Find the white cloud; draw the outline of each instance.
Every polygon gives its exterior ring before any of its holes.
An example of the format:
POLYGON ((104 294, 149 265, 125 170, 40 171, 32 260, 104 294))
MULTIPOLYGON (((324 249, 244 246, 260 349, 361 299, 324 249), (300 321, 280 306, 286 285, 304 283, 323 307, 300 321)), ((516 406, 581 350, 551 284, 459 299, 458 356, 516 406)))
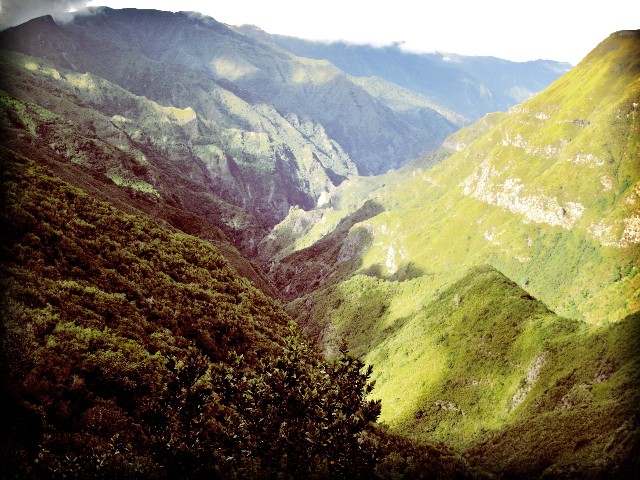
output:
POLYGON ((23 23, 33 18, 49 14, 54 15, 64 15, 68 13, 85 7, 89 2, 89 0, 0 0, 0 29, 2 29, 23 23))
POLYGON ((107 6, 113 8, 134 8, 200 12, 230 25, 253 24, 268 32, 316 40, 341 40, 382 46, 402 41, 402 49, 415 52, 445 52, 466 55, 489 55, 517 61, 549 59, 576 63, 613 31, 639 28, 632 23, 640 16, 640 3, 627 0, 608 0, 606 5, 582 0, 538 0, 534 2, 514 2, 510 0, 458 0, 417 2, 413 0, 327 0, 309 3, 296 0, 115 0, 0 0, 2 25, 26 20, 29 15, 51 13, 52 9, 62 10, 87 6, 107 6), (8 12, 5 19, 5 4, 8 12))

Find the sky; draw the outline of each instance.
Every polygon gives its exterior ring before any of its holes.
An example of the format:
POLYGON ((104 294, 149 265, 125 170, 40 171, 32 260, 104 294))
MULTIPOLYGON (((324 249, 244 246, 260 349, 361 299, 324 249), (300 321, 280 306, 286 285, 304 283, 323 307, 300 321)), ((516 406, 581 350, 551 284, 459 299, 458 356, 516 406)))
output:
POLYGON ((384 45, 400 43, 403 49, 413 52, 439 52, 466 55, 488 55, 515 61, 546 59, 568 62, 575 65, 601 41, 614 31, 640 28, 640 0, 587 1, 583 0, 440 0, 327 0, 308 2, 297 0, 13 0, 0 0, 0 28, 18 24, 37 16, 52 14, 59 19, 62 14, 89 6, 108 6, 112 8, 139 8, 172 11, 197 11, 229 25, 253 24, 270 33, 295 36, 306 39, 384 45))

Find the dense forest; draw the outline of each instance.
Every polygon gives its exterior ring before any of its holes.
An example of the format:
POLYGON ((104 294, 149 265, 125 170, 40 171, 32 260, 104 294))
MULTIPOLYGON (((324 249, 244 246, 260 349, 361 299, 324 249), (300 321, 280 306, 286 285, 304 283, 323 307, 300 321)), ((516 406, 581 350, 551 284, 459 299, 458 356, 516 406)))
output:
POLYGON ((2 464, 5 478, 225 478, 394 478, 395 474, 417 479, 436 471, 450 477, 471 475, 467 465, 442 447, 419 447, 385 432, 376 424, 380 403, 369 399, 371 369, 343 349, 334 359, 326 360, 300 334, 279 305, 236 274, 209 242, 161 228, 150 218, 125 214, 58 179, 46 169, 3 148, 5 207, 3 214, 3 311, 2 378, 4 395, 2 464))

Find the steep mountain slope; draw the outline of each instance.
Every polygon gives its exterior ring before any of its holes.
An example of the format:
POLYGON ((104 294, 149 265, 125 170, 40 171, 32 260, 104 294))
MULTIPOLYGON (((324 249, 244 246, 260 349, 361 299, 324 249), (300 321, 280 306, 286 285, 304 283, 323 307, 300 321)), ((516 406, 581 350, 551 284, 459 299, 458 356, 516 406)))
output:
POLYGON ((428 296, 419 279, 401 282, 387 282, 371 276, 356 276, 293 303, 288 307, 310 335, 332 352, 339 339, 344 339, 376 369, 374 396, 383 400, 381 420, 395 430, 420 441, 441 441, 469 454, 472 462, 497 475, 512 475, 518 478, 571 475, 572 470, 596 477, 616 471, 631 472, 640 446, 638 425, 634 418, 640 412, 640 346, 638 342, 639 314, 611 326, 591 332, 582 322, 561 318, 490 266, 472 268, 463 278, 435 296, 428 296))
MULTIPOLYGON (((332 157, 343 150, 343 156, 320 162, 340 177, 353 172, 344 167, 344 152, 357 164, 360 173, 381 173, 436 147, 456 126, 432 110, 430 128, 419 128, 374 99, 331 64, 296 57, 272 45, 256 41, 238 33, 212 19, 184 13, 175 14, 153 11, 99 9, 90 15, 76 17, 72 24, 61 26, 59 34, 44 44, 22 37, 16 32, 7 35, 11 48, 51 60, 61 67, 91 71, 139 95, 144 95, 164 105, 193 108, 202 121, 221 121, 220 115, 246 117, 244 110, 257 111, 260 122, 246 120, 238 126, 258 135, 271 132, 257 125, 275 122, 279 131, 289 124, 306 134, 322 134, 316 141, 317 148, 332 157), (174 69, 199 74, 198 82, 192 86, 189 76, 160 78, 153 67, 137 65, 139 56, 147 64, 173 65, 174 69), (242 99, 228 99, 221 105, 212 105, 212 80, 242 99), (78 40, 87 45, 79 53, 78 40), (103 58, 118 51, 115 59, 103 58), (75 49, 67 40, 74 39, 75 49), (285 117, 279 123, 274 117, 285 117), (93 49, 91 57, 85 55, 93 49)), ((268 146, 270 142, 267 136, 262 141, 268 146)))
POLYGON ((0 379, 3 391, 0 472, 3 478, 313 478, 394 478, 407 472, 410 479, 424 474, 455 478, 471 476, 470 468, 444 448, 422 447, 384 433, 373 424, 379 412, 379 402, 367 399, 369 370, 362 370, 362 362, 346 354, 327 362, 298 334, 280 306, 234 273, 213 246, 201 239, 168 231, 146 216, 128 215, 53 176, 48 169, 1 147, 3 204, 2 217, 2 317, 0 343, 0 379))
POLYGON ((3 143, 15 150, 30 155, 54 169, 57 174, 97 196, 116 204, 124 210, 137 213, 144 212, 157 218, 176 229, 195 234, 216 244, 237 270, 266 292, 272 292, 270 282, 245 257, 255 249, 255 241, 265 233, 265 220, 259 221, 248 211, 232 203, 234 199, 213 184, 206 168, 194 158, 185 146, 176 142, 190 129, 193 112, 159 105, 142 97, 135 96, 97 76, 58 70, 41 60, 16 54, 7 54, 2 57, 3 78, 0 98, 2 127, 5 133, 3 143))
POLYGON ((428 107, 418 107, 431 113, 430 120, 419 129, 374 100, 331 64, 296 57, 265 42, 258 42, 208 18, 197 19, 194 15, 180 15, 180 21, 157 12, 135 12, 126 9, 118 11, 107 11, 98 16, 77 18, 75 24, 104 39, 121 38, 129 45, 138 45, 142 53, 153 59, 187 66, 191 68, 206 68, 215 78, 229 81, 263 101, 272 105, 285 116, 294 114, 322 125, 331 139, 335 140, 350 156, 363 174, 380 173, 397 166, 439 145, 443 138, 455 128, 450 122, 428 107), (145 30, 141 37, 137 24, 145 24, 145 30), (105 17, 108 29, 104 30, 105 17))
POLYGON ((550 341, 551 349, 536 358, 523 378, 513 401, 523 402, 516 409, 514 421, 496 435, 489 435, 467 453, 474 463, 520 478, 545 475, 551 478, 582 476, 588 478, 634 478, 639 474, 640 432, 637 422, 640 386, 639 368, 640 364, 640 316, 636 313, 615 324, 586 335, 569 336, 557 342, 550 341))
POLYGON ((454 111, 470 120, 477 120, 487 113, 505 110, 547 87, 552 82, 571 68, 568 64, 542 60, 518 63, 491 57, 469 57, 452 54, 430 53, 417 54, 403 51, 399 45, 376 47, 338 42, 329 43, 308 41, 292 37, 268 34, 254 26, 243 26, 238 30, 256 38, 265 39, 300 56, 327 60, 348 74, 358 77, 377 77, 401 86, 418 93, 439 105, 454 111))
POLYGON ((418 438, 450 442, 496 473, 521 477, 570 476, 577 471, 596 478, 621 467, 622 476, 637 469, 638 441, 638 334, 640 302, 639 170, 640 134, 640 31, 613 33, 577 66, 543 92, 507 113, 493 114, 451 136, 440 151, 381 177, 350 179, 332 192, 325 207, 307 212, 295 210, 265 238, 261 251, 268 252, 270 276, 289 301, 287 309, 330 354, 344 337, 351 348, 377 368, 375 396, 382 399, 382 419, 395 431, 418 438))
MULTIPOLYGON (((380 212, 353 225, 341 244, 351 254, 335 260, 357 262, 357 269, 386 278, 404 279, 404 268, 413 267, 434 292, 463 276, 470 266, 489 262, 561 314, 595 323, 618 320, 639 309, 638 251, 640 242, 638 231, 640 122, 636 115, 640 98, 638 33, 625 31, 611 36, 576 67, 545 91, 507 113, 489 115, 480 122, 453 135, 445 143, 446 150, 387 175, 372 179, 352 179, 333 192, 325 208, 305 213, 295 211, 266 238, 264 250, 282 260, 272 267, 273 279, 282 278, 281 272, 295 266, 297 258, 304 258, 304 248, 324 237, 329 238, 336 225, 367 202, 377 204, 380 212)), ((310 286, 302 286, 292 296, 309 291, 310 286)), ((299 275, 300 282, 309 277, 299 275)))
MULTIPOLYGON (((290 205, 299 204, 309 207, 336 182, 356 172, 355 165, 337 144, 329 139, 321 126, 294 116, 287 120, 270 105, 249 103, 227 89, 220 87, 206 72, 155 61, 130 48, 125 49, 87 34, 70 32, 59 27, 48 17, 5 32, 0 41, 6 48, 34 54, 36 60, 17 66, 24 72, 27 64, 36 66, 31 72, 50 73, 48 81, 58 88, 61 84, 115 122, 124 133, 140 143, 151 144, 188 170, 202 169, 204 187, 233 204, 254 212, 263 225, 270 225, 286 214, 290 205), (146 122, 156 119, 144 116, 140 118, 135 104, 141 96, 169 109, 183 128, 160 132, 157 125, 147 127, 146 122), (44 61, 42 70, 37 66, 44 61)), ((20 82, 6 76, 9 86, 20 82)), ((49 108, 55 108, 56 103, 50 102, 49 108)))

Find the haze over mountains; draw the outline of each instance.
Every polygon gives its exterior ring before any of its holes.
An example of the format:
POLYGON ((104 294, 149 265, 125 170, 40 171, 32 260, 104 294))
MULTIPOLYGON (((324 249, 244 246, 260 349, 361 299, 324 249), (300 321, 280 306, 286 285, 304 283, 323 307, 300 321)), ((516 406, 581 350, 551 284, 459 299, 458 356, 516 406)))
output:
POLYGON ((318 59, 326 59, 350 75, 361 77, 377 77, 421 94, 439 105, 453 110, 471 121, 477 120, 487 113, 504 110, 527 99, 532 95, 542 90, 560 75, 572 68, 569 64, 541 60, 518 63, 492 57, 470 57, 452 54, 432 53, 417 54, 403 51, 398 44, 380 48, 363 45, 353 45, 341 42, 328 43, 314 42, 278 35, 270 35, 254 27, 242 26, 241 31, 250 35, 270 41, 300 56, 318 59))
MULTIPOLYGON (((638 344, 640 269, 640 32, 613 33, 575 68, 548 60, 521 64, 498 59, 404 53, 396 46, 383 48, 315 43, 267 34, 254 27, 231 27, 192 13, 98 9, 62 25, 46 16, 0 32, 2 56, 1 114, 12 206, 16 231, 11 237, 6 330, 12 333, 3 348, 38 360, 24 365, 5 359, 16 417, 47 426, 24 439, 12 420, 17 472, 39 455, 52 467, 77 468, 63 459, 67 449, 82 456, 82 434, 96 450, 108 452, 118 428, 102 424, 94 432, 75 421, 110 412, 118 425, 141 424, 139 432, 122 426, 131 456, 109 458, 111 472, 131 472, 134 465, 155 476, 173 462, 176 474, 185 472, 207 455, 206 471, 247 476, 285 472, 301 477, 315 467, 339 476, 353 468, 382 478, 439 476, 623 476, 638 471, 638 344), (344 345, 373 367, 374 390, 329 360, 316 360, 299 337, 287 336, 285 310, 330 360, 344 345), (342 423, 323 423, 329 409, 352 382, 359 387, 344 394, 356 398, 342 423), (193 404, 161 387, 185 381, 178 360, 188 367, 193 404), (206 417, 189 417, 188 403, 216 418, 190 435, 181 428, 206 417), (276 367, 314 380, 279 384, 267 372, 276 367), (70 358, 70 373, 46 368, 50 358, 70 358), (378 412, 372 399, 379 400, 386 434, 373 425, 378 412), (288 410, 274 402, 281 389, 289 391, 288 410), (181 439, 170 453, 163 445, 163 434, 181 439), (160 415, 161 433, 146 424, 152 415, 160 415), (47 388, 33 382, 39 371, 47 372, 47 388), (114 394, 99 388, 101 378, 114 387, 114 394), (105 374, 111 368, 122 373, 122 382, 105 374), (50 458, 33 446, 45 440, 50 458), (152 391, 170 407, 154 404, 152 391), (154 281, 173 293, 153 290, 154 281), (249 352, 264 352, 264 364, 249 352), (303 416, 317 418, 313 430, 303 416), (343 427, 358 433, 342 438, 343 427)), ((87 468, 98 468, 95 454, 87 468)))
MULTIPOLYGON (((187 154, 205 167, 206 182, 212 186, 216 196, 255 215, 255 223, 271 226, 283 218, 290 206, 313 207, 344 179, 357 174, 382 173, 439 146, 445 137, 460 126, 469 112, 451 112, 422 97, 391 84, 368 79, 352 79, 327 62, 299 58, 270 44, 241 35, 212 19, 162 12, 106 9, 93 16, 77 16, 73 23, 61 27, 49 18, 34 20, 18 30, 9 29, 2 37, 8 48, 45 59, 63 72, 56 88, 66 88, 100 102, 107 128, 116 128, 138 140, 148 138, 174 156, 187 154), (148 101, 170 108, 175 136, 153 135, 134 112, 113 105, 148 101), (127 93, 135 97, 116 101, 91 89, 106 90, 112 85, 123 88, 109 97, 127 93), (67 79, 66 72, 98 76, 99 87, 89 78, 87 83, 67 79)), ((113 171, 109 174, 135 186, 150 182, 130 171, 113 171)))

